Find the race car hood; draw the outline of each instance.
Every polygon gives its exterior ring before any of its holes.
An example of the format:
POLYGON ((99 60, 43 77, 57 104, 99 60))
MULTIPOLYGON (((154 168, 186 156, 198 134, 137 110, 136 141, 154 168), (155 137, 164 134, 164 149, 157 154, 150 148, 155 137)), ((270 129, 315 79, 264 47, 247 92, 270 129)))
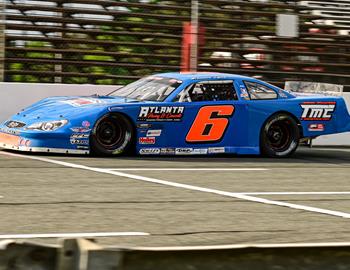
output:
POLYGON ((117 97, 101 96, 78 96, 76 97, 52 97, 44 99, 30 106, 23 110, 12 118, 12 120, 22 121, 28 124, 35 122, 41 121, 65 119, 70 119, 74 117, 82 114, 82 110, 86 110, 86 112, 95 112, 99 110, 104 110, 105 108, 115 104, 132 104, 138 101, 117 97))

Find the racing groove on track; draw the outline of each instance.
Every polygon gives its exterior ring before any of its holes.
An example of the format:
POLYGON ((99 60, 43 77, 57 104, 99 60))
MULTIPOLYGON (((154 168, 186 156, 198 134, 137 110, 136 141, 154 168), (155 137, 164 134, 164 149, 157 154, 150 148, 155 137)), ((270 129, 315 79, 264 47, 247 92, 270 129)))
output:
POLYGON ((21 157, 0 154, 0 190, 1 234, 66 233, 135 232, 148 232, 150 236, 103 237, 98 241, 104 244, 153 246, 158 245, 203 245, 249 243, 322 242, 350 242, 350 219, 337 216, 261 203, 194 190, 180 188, 123 177, 123 173, 149 179, 158 179, 187 186, 192 186, 223 191, 236 194, 243 193, 262 199, 323 209, 350 214, 350 151, 311 149, 301 149, 294 158, 280 160, 255 157, 171 157, 153 158, 130 157, 102 159, 79 157, 30 155, 21 157), (57 161, 99 169, 94 171, 64 166, 57 161), (104 173, 107 169, 115 174, 104 173), (28 158, 38 158, 43 160, 33 160, 28 158), (55 164, 44 159, 54 160, 55 164))

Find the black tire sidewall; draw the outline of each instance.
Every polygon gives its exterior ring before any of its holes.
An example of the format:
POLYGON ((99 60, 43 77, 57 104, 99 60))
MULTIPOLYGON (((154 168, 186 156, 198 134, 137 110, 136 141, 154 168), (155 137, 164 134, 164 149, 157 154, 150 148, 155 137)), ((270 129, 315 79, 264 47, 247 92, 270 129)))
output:
POLYGON ((296 150, 299 144, 300 134, 298 125, 296 121, 290 116, 286 114, 276 114, 269 118, 266 122, 262 128, 260 138, 260 145, 261 153, 266 156, 271 157, 281 157, 279 158, 287 157, 293 154, 296 150), (285 120, 290 122, 290 124, 291 140, 287 149, 282 152, 276 151, 270 147, 269 142, 268 144, 267 132, 272 124, 273 124, 278 121, 282 121, 285 120))
POLYGON ((90 145, 91 151, 93 155, 104 156, 112 156, 121 155, 127 153, 131 148, 134 136, 134 129, 129 119, 121 114, 107 114, 100 118, 96 123, 91 133, 90 140, 90 145), (125 126, 125 133, 124 138, 120 144, 116 148, 112 149, 107 149, 100 144, 96 138, 96 131, 99 124, 109 118, 113 118, 114 121, 122 121, 125 126))

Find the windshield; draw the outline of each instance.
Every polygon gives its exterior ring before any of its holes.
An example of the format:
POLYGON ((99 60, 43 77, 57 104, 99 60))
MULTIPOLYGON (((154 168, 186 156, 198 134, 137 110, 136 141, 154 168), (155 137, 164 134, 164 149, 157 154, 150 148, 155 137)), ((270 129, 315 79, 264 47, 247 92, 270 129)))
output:
POLYGON ((142 101, 163 101, 183 82, 172 78, 157 77, 151 76, 149 77, 143 78, 125 86, 111 93, 110 96, 125 97, 125 98, 136 99, 142 101))

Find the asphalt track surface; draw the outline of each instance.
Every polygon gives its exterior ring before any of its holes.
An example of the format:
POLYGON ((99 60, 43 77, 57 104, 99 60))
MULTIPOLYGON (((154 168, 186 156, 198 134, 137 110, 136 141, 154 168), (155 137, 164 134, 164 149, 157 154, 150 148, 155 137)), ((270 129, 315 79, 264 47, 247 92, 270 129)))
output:
MULTIPOLYGON (((97 238, 99 243, 109 245, 136 246, 181 246, 241 244, 350 242, 350 149, 304 149, 299 150, 293 158, 285 159, 272 159, 259 157, 233 156, 205 157, 140 157, 96 158, 77 156, 51 155, 24 155, 0 150, 0 234, 2 238, 15 234, 17 238, 30 234, 81 233, 107 233, 106 237, 97 238), (150 234, 146 236, 117 236, 110 234, 120 232, 144 232, 150 234)), ((30 239, 37 242, 56 242, 56 239, 30 239)))

